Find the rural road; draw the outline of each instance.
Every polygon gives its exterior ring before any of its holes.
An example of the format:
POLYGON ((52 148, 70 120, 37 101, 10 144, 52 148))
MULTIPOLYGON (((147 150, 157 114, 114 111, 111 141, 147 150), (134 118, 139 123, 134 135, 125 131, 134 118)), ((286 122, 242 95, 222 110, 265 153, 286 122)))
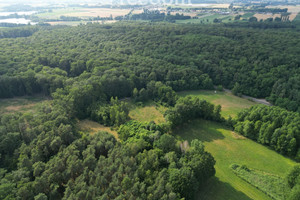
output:
MULTIPOLYGON (((269 106, 271 106, 273 105, 264 99, 260 99, 252 97, 245 95, 243 95, 240 97, 251 100, 255 102, 269 106)), ((232 91, 228 89, 224 89, 225 92, 232 93, 232 91)))

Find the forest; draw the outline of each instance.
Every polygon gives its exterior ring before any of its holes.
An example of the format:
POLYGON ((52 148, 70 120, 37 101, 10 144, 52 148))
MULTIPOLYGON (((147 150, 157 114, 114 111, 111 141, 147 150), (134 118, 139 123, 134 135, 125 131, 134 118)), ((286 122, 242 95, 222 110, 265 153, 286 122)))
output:
MULTIPOLYGON (((195 119, 201 119, 223 123, 237 132, 296 160, 300 160, 300 85, 299 66, 300 40, 299 33, 295 28, 271 29, 252 29, 248 27, 229 27, 222 25, 181 25, 165 23, 121 22, 111 25, 89 24, 75 27, 59 26, 51 27, 47 26, 21 27, 0 31, 0 98, 10 98, 20 96, 37 94, 51 97, 51 101, 40 106, 36 112, 0 113, 0 199, 174 199, 193 199, 197 191, 201 190, 209 179, 215 175, 215 159, 205 148, 202 142, 196 139, 187 144, 170 133, 175 129, 195 119), (234 119, 221 117, 221 107, 199 98, 190 96, 179 97, 176 92, 187 90, 213 90, 215 85, 230 89, 237 95, 243 94, 267 99, 277 106, 255 106, 243 111, 234 119), (165 123, 144 123, 130 119, 127 99, 140 104, 152 101, 165 107, 165 123), (104 131, 92 135, 79 130, 77 120, 90 119, 101 124, 114 128, 118 134, 118 139, 104 131)), ((299 168, 295 167, 287 177, 291 193, 289 199, 296 200, 299 196, 299 168)))

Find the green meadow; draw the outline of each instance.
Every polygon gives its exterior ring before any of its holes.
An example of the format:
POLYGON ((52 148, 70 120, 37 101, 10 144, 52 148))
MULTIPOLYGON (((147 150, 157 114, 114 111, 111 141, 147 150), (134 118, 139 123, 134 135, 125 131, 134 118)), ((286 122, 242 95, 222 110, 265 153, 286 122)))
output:
POLYGON ((211 179, 204 189, 199 192, 197 199, 214 200, 223 200, 227 199, 236 200, 248 200, 252 199, 259 200, 267 200, 271 198, 250 184, 240 178, 234 174, 230 167, 234 163, 245 165, 251 168, 264 171, 268 173, 282 177, 284 177, 287 171, 291 169, 295 162, 279 154, 272 150, 249 139, 243 137, 237 134, 220 124, 213 122, 202 120, 196 120, 175 130, 174 134, 183 140, 190 141, 194 139, 198 139, 204 142, 207 151, 212 154, 216 161, 216 174, 215 178, 211 179))
POLYGON ((251 100, 241 98, 233 95, 227 92, 223 92, 217 91, 215 94, 215 91, 197 90, 199 91, 189 91, 179 92, 178 95, 183 97, 188 95, 197 96, 212 103, 216 105, 221 105, 222 107, 222 114, 226 119, 229 115, 233 117, 239 112, 246 108, 248 108, 257 103, 250 101, 251 100))

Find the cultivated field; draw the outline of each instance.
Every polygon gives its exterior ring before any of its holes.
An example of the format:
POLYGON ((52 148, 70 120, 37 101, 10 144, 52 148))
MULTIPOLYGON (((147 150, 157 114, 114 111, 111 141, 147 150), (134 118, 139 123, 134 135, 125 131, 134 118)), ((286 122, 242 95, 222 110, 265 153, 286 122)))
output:
POLYGON ((190 141, 193 139, 198 139, 204 142, 207 151, 209 151, 214 157, 216 161, 216 177, 210 180, 204 190, 199 192, 198 197, 199 200, 222 200, 226 199, 235 200, 248 200, 252 199, 259 200, 266 200, 270 199, 269 197, 259 190, 238 177, 233 172, 230 168, 230 164, 237 163, 242 165, 244 164, 251 168, 261 170, 279 176, 284 177, 287 171, 296 163, 289 159, 284 157, 272 150, 251 140, 238 135, 220 124, 203 120, 195 120, 189 124, 181 127, 174 131, 174 134, 181 138, 190 141))
POLYGON ((291 13, 289 16, 289 20, 291 21, 295 19, 298 14, 299 12, 300 14, 300 5, 296 5, 298 6, 267 6, 267 8, 280 8, 282 9, 287 8, 289 13, 291 13))
POLYGON ((38 17, 46 19, 59 19, 61 15, 62 16, 79 17, 83 18, 96 17, 108 17, 113 16, 111 17, 122 16, 127 14, 132 10, 128 9, 122 9, 102 8, 82 8, 70 7, 72 8, 67 8, 55 9, 51 12, 49 12, 37 14, 38 17))
POLYGON ((183 96, 183 97, 188 95, 197 96, 212 103, 216 105, 221 105, 222 107, 222 114, 226 119, 229 115, 233 117, 239 112, 246 108, 248 108, 257 103, 250 101, 249 100, 238 97, 226 92, 219 92, 218 90, 216 94, 214 91, 205 91, 201 90, 199 91, 190 91, 178 92, 179 96, 183 96))
POLYGON ((280 19, 281 15, 279 14, 270 14, 272 13, 265 14, 261 14, 258 13, 254 14, 254 16, 255 17, 259 20, 257 21, 261 20, 265 20, 269 18, 271 18, 276 19, 274 18, 279 17, 280 19))

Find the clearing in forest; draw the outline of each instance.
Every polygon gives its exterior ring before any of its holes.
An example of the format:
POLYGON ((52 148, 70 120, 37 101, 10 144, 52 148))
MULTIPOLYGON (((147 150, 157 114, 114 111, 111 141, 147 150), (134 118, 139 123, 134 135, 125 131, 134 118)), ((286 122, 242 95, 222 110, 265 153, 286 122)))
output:
POLYGON ((226 199, 237 200, 248 200, 252 199, 259 200, 266 200, 270 199, 267 195, 250 184, 240 178, 234 174, 230 167, 232 164, 237 163, 248 166, 251 168, 259 170, 282 177, 285 177, 287 171, 291 169, 295 162, 287 158, 264 146, 246 138, 237 138, 235 133, 222 125, 217 123, 203 120, 195 120, 190 123, 179 128, 174 131, 175 135, 183 140, 190 141, 194 139, 198 139, 204 142, 206 150, 212 154, 216 161, 216 176, 210 180, 204 189, 198 194, 196 199, 209 200, 222 200, 226 199))
POLYGON ((78 122, 78 126, 81 131, 85 131, 90 133, 91 134, 98 133, 96 132, 102 131, 107 132, 111 134, 118 140, 118 136, 117 131, 112 130, 110 127, 107 127, 100 124, 96 122, 89 120, 83 120, 78 122))
POLYGON ((129 116, 131 119, 143 122, 149 122, 153 121, 158 124, 160 123, 164 123, 165 121, 164 117, 163 115, 166 110, 166 108, 162 106, 156 105, 152 102, 150 103, 149 103, 144 106, 139 106, 132 104, 131 107, 129 114, 129 116))
POLYGON ((217 91, 215 94, 215 91, 197 90, 199 91, 187 91, 179 92, 178 95, 183 97, 188 95, 197 96, 212 103, 216 105, 220 105, 222 106, 222 110, 221 114, 226 118, 229 116, 233 116, 232 117, 236 116, 238 112, 242 111, 243 109, 251 107, 251 106, 257 104, 247 99, 241 98, 227 92, 223 92, 217 91))
POLYGON ((0 114, 5 113, 21 112, 34 111, 35 108, 42 102, 50 101, 49 100, 49 98, 42 96, 30 96, 26 97, 18 97, 14 98, 0 99, 0 114))

